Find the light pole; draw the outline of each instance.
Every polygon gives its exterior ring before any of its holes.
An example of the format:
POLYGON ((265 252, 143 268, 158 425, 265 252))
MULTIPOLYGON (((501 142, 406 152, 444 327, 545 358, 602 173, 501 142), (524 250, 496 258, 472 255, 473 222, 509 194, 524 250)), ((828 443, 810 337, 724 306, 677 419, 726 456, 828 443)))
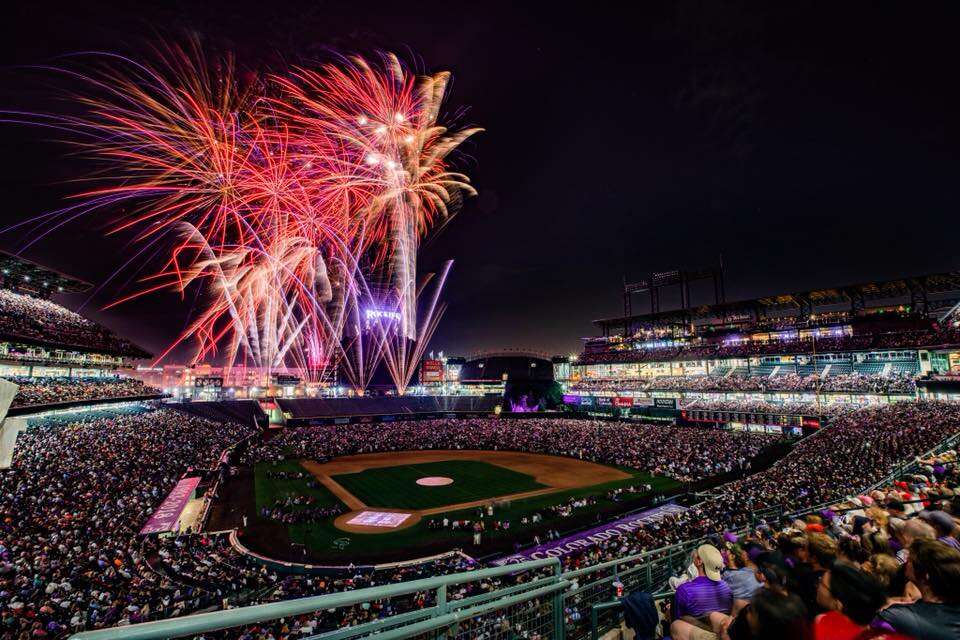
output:
POLYGON ((822 415, 821 394, 822 382, 819 367, 817 360, 816 339, 818 330, 814 329, 812 333, 813 341, 813 360, 815 368, 816 383, 815 386, 815 393, 817 412, 818 417, 822 422, 822 415))

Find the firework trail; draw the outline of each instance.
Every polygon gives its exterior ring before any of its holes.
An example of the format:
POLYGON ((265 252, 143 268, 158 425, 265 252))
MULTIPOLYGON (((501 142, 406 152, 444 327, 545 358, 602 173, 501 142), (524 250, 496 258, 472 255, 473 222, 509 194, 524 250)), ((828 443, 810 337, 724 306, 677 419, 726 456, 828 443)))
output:
POLYGON ((25 122, 64 131, 96 169, 90 187, 75 194, 79 204, 37 219, 35 232, 48 233, 69 219, 98 214, 117 215, 111 232, 133 230, 138 243, 167 243, 163 265, 135 291, 116 300, 111 307, 163 289, 186 295, 188 286, 202 287, 202 303, 191 323, 162 356, 188 340, 195 344, 195 360, 219 356, 226 366, 253 366, 266 373, 291 369, 314 381, 340 365, 360 392, 380 360, 384 360, 400 393, 404 391, 443 310, 437 299, 450 265, 446 264, 435 293, 418 323, 416 256, 420 240, 452 213, 463 196, 476 194, 466 175, 449 170, 449 155, 479 128, 450 131, 438 121, 450 74, 416 76, 388 53, 371 62, 359 57, 257 77, 240 76, 231 56, 212 56, 193 41, 185 47, 163 45, 152 66, 110 54, 94 54, 95 67, 82 72, 59 69, 88 88, 75 98, 83 114, 66 116, 4 112, 0 117, 9 122, 25 122), (371 328, 363 316, 371 308, 392 309, 393 325, 381 318, 371 328))

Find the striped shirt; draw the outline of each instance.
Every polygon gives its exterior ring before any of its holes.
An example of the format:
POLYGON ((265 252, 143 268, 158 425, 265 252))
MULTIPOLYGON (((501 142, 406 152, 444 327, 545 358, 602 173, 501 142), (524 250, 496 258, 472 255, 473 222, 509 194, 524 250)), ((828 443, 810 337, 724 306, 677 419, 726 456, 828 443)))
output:
POLYGON ((714 581, 704 576, 699 576, 693 580, 680 585, 677 589, 675 596, 675 617, 677 618, 687 615, 697 618, 705 616, 712 612, 730 613, 733 605, 733 596, 730 586, 722 581, 714 581))
POLYGON ((741 569, 725 571, 722 575, 722 580, 731 587, 732 592, 734 599, 747 600, 751 600, 754 594, 761 586, 760 582, 756 579, 754 570, 747 568, 741 568, 741 569))

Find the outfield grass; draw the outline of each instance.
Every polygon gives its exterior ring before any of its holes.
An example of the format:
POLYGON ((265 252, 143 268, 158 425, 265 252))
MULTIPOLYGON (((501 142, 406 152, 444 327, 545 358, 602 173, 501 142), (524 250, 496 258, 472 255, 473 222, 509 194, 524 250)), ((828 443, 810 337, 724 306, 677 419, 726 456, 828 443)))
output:
POLYGON ((333 479, 368 506, 393 508, 426 509, 548 488, 535 480, 532 476, 496 465, 474 460, 451 460, 408 465, 373 468, 356 473, 336 475, 333 479), (415 484, 418 479, 431 476, 449 477, 454 480, 452 484, 441 486, 422 486, 415 484))

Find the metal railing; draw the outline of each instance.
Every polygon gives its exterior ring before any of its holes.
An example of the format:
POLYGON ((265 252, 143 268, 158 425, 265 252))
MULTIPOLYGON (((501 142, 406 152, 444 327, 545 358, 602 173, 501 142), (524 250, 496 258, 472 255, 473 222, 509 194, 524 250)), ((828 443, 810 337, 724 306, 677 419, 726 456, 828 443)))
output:
POLYGON ((348 640, 376 634, 379 640, 398 638, 431 638, 439 634, 446 638, 468 639, 482 635, 489 638, 525 637, 564 638, 563 593, 571 584, 561 576, 559 560, 552 558, 518 564, 434 577, 350 591, 249 606, 133 625, 78 633, 71 637, 75 640, 153 640, 191 636, 310 614, 323 614, 413 595, 424 596, 424 602, 430 604, 368 622, 312 635, 309 639, 348 640), (483 590, 477 595, 454 600, 450 587, 475 582, 483 583, 507 576, 518 583, 501 589, 483 590))
POLYGON ((571 589, 565 594, 565 606, 568 612, 568 635, 572 638, 581 638, 591 634, 597 629, 604 630, 615 627, 619 620, 619 611, 611 608, 593 609, 598 605, 609 601, 620 591, 627 593, 638 591, 654 592, 660 590, 670 577, 685 569, 691 559, 691 553, 703 540, 697 539, 563 573, 563 578, 572 583, 571 589))

